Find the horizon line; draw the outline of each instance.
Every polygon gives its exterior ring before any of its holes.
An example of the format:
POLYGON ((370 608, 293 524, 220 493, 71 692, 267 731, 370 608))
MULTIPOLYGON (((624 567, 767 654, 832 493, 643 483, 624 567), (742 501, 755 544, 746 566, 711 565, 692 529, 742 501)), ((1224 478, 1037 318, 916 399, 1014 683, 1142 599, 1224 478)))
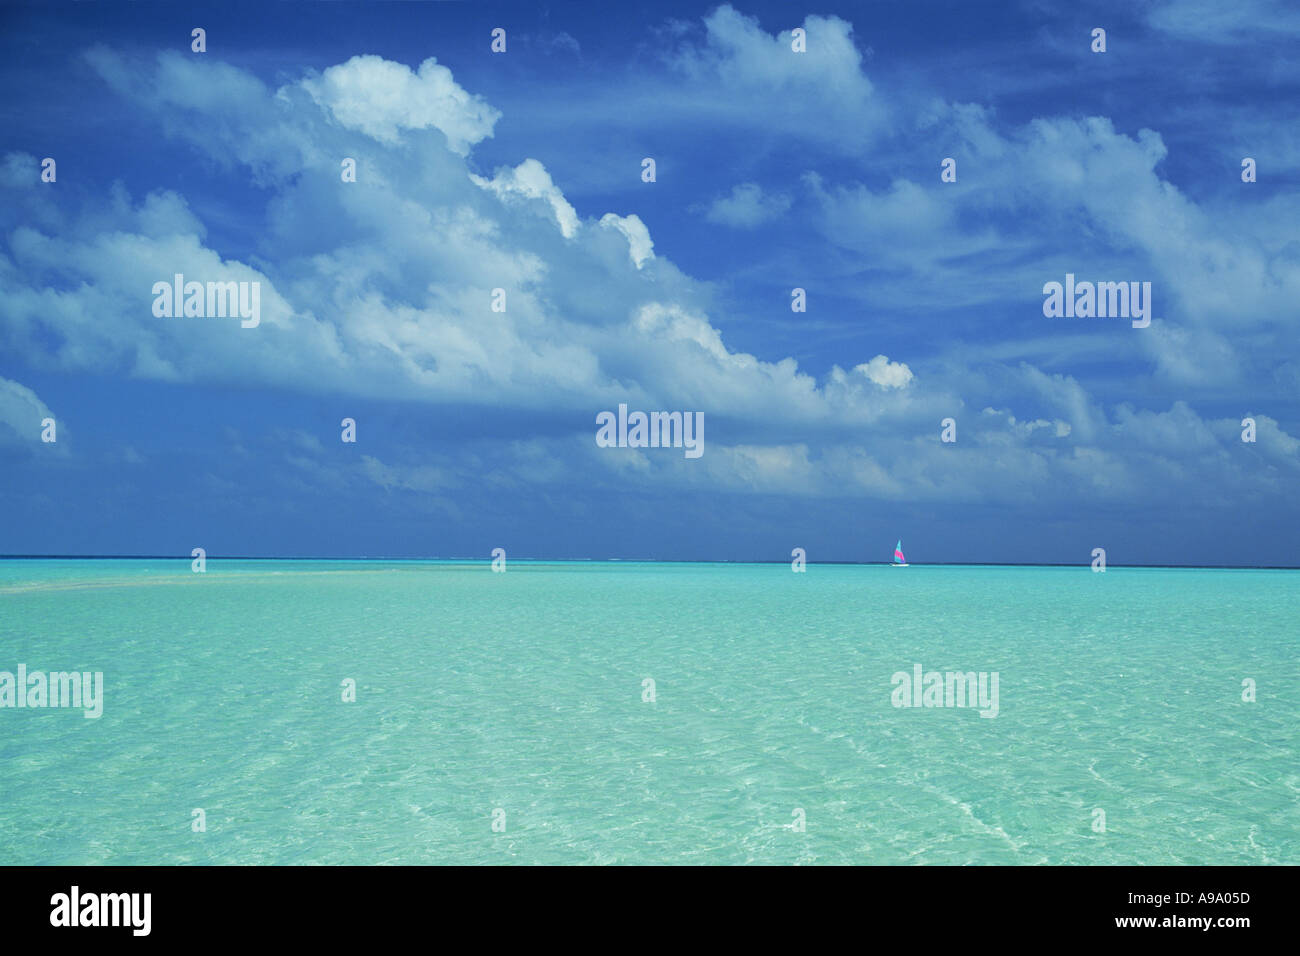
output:
MULTIPOLYGON (((492 563, 493 557, 379 556, 275 556, 215 555, 205 555, 205 560, 246 561, 387 561, 492 563)), ((750 560, 610 557, 606 558, 510 558, 512 562, 553 563, 753 564, 790 564, 790 559, 754 559, 750 560)), ((0 560, 157 560, 193 561, 193 555, 157 554, 106 555, 46 554, 0 554, 0 560)), ((1118 564, 1108 561, 1107 568, 1197 569, 1202 570, 1300 570, 1300 565, 1236 565, 1160 564, 1118 564)), ((1087 567, 1089 562, 1070 563, 1052 562, 936 561, 925 564, 909 563, 908 566, 997 567, 1087 567)), ((810 565, 869 566, 890 565, 889 561, 826 560, 805 562, 810 565)))

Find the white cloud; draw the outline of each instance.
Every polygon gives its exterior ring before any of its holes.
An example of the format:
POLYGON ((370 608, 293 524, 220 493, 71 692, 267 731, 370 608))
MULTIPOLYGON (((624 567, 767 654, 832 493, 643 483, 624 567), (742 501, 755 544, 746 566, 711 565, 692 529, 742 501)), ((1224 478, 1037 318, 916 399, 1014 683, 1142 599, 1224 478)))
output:
POLYGON ((1157 29, 1179 36, 1219 44, 1239 42, 1245 37, 1274 34, 1300 36, 1300 12, 1287 0, 1237 0, 1229 5, 1212 0, 1162 0, 1149 6, 1146 12, 1148 23, 1157 29))
POLYGON ((413 466, 394 466, 386 464, 373 456, 362 455, 362 470, 366 477, 387 491, 398 490, 421 492, 435 492, 452 486, 457 483, 438 468, 423 465, 413 466))
POLYGON ((1033 316, 1042 283, 1070 271, 1087 278, 1152 282, 1152 326, 1131 340, 1132 351, 1151 359, 1159 376, 1179 385, 1228 384, 1265 371, 1276 356, 1268 352, 1244 356, 1241 330, 1281 331, 1280 316, 1289 314, 1300 295, 1300 254, 1278 226, 1300 217, 1300 197, 1290 193, 1271 198, 1268 208, 1216 200, 1195 203, 1159 174, 1168 150, 1158 132, 1119 133, 1107 117, 1040 117, 1002 134, 987 110, 960 104, 931 106, 924 119, 928 137, 956 136, 981 171, 977 182, 959 174, 958 182, 944 185, 897 178, 886 190, 858 184, 827 184, 815 173, 804 178, 820 213, 816 225, 828 240, 851 256, 866 256, 883 273, 871 287, 872 302, 903 308, 972 306, 1026 300, 1024 316, 1033 316), (1048 256, 1044 251, 1067 219, 1078 236, 1067 256, 1048 256))
POLYGON ((743 183, 734 187, 729 195, 716 198, 707 209, 705 215, 708 221, 727 226, 744 229, 754 228, 785 213, 791 207, 791 200, 788 196, 766 194, 757 183, 743 183))
POLYGON ((640 218, 634 214, 622 217, 608 212, 599 220, 602 226, 615 228, 627 239, 629 256, 636 268, 640 270, 647 261, 654 258, 653 243, 647 228, 640 218))
MULTIPOLYGON (((1150 467, 1184 489, 1249 487, 1256 480, 1244 458, 1224 457, 1232 437, 1206 427, 1189 404, 1165 412, 1107 411, 1075 378, 985 356, 973 370, 850 353, 820 378, 789 357, 755 355, 729 347, 705 286, 680 272, 638 217, 596 212, 584 221, 542 164, 533 158, 479 177, 465 154, 493 130, 497 111, 458 87, 447 70, 427 60, 417 75, 401 65, 363 57, 273 91, 234 67, 165 55, 151 69, 100 50, 93 62, 117 92, 214 159, 260 170, 275 192, 264 213, 267 240, 246 263, 222 251, 182 196, 161 190, 134 201, 122 189, 80 211, 60 192, 26 188, 27 158, 5 160, 7 256, 0 256, 0 342, 40 367, 116 372, 169 381, 206 381, 511 408, 538 406, 586 423, 593 411, 628 401, 638 408, 705 410, 710 428, 703 464, 641 454, 596 456, 606 467, 672 483, 717 481, 734 488, 813 495, 872 494, 893 498, 1000 499, 1146 491, 1137 475, 1150 467), (263 282, 263 324, 257 331, 201 320, 155 320, 150 311, 150 286, 178 270, 196 278, 249 278, 263 282), (1211 481, 1181 474, 1174 461, 1189 445, 1201 450, 1211 481), (938 442, 939 420, 956 414, 961 436, 955 449, 938 442), (986 417, 962 413, 994 396, 1017 405, 986 417), (340 155, 358 157, 359 182, 339 183, 340 155), (490 291, 508 289, 508 312, 490 311, 490 291)), ((1157 310, 1169 324, 1130 339, 1168 374, 1194 380, 1193 352, 1232 372, 1213 326, 1180 323, 1179 310, 1210 317, 1234 302, 1256 309, 1253 281, 1270 307, 1284 306, 1300 278, 1260 244, 1218 236, 1215 218, 1155 175, 1165 147, 1153 132, 1124 137, 1102 120, 1043 120, 1001 136, 983 111, 959 107, 934 114, 985 155, 997 155, 977 189, 963 180, 949 192, 903 178, 883 188, 808 180, 825 237, 881 268, 933 277, 964 276, 969 295, 987 295, 982 268, 951 263, 1016 244, 987 224, 989 211, 1010 204, 1054 228, 1053 209, 1081 215, 1098 234, 1148 255, 1157 275, 1186 283, 1158 287, 1157 310)), ((727 7, 709 18, 706 41, 677 62, 748 96, 827 83, 863 108, 874 98, 846 23, 810 17, 807 61, 727 7)), ((452 480, 449 470, 367 457, 360 473, 385 488, 429 492, 452 480)), ((788 202, 742 184, 710 211, 744 225, 788 202)), ((1260 437, 1281 477, 1295 476, 1294 440, 1261 417, 1260 437)), ((535 448, 518 466, 556 480, 565 463, 535 448)), ((1041 264, 1010 270, 1036 309, 1041 264)), ((815 108, 823 118, 841 108, 832 96, 815 108)), ((937 283, 938 294, 957 298, 964 289, 937 283)))
POLYGON ((692 75, 713 74, 727 86, 768 92, 804 89, 817 91, 820 100, 839 101, 845 106, 862 107, 872 93, 872 85, 861 69, 862 57, 852 39, 852 25, 837 17, 807 16, 801 25, 806 31, 808 53, 793 53, 791 30, 768 35, 754 18, 741 13, 726 3, 704 18, 705 34, 702 45, 681 47, 670 59, 676 67, 692 75))
POLYGON ((48 417, 54 417, 50 410, 31 389, 15 381, 0 377, 0 435, 4 434, 5 426, 11 431, 13 439, 39 441, 42 420, 48 417))
POLYGON ((913 374, 910 369, 905 363, 897 362, 891 362, 885 355, 877 355, 868 362, 855 367, 855 371, 861 373, 874 383, 884 388, 900 389, 906 386, 913 380, 913 374))
POLYGON ((404 65, 373 55, 353 56, 345 63, 328 68, 319 77, 304 80, 302 85, 318 103, 327 108, 340 124, 388 143, 397 142, 401 130, 435 128, 444 133, 452 150, 463 155, 468 152, 468 147, 490 136, 500 113, 479 97, 468 93, 454 81, 451 71, 431 57, 422 62, 417 73, 404 65))
POLYGON ((791 29, 769 35, 757 21, 725 3, 704 18, 704 35, 701 42, 687 42, 667 54, 668 63, 696 86, 709 88, 711 103, 722 97, 735 108, 731 116, 759 117, 776 128, 798 126, 801 136, 825 142, 839 142, 854 150, 869 140, 884 120, 885 110, 873 95, 873 85, 861 69, 862 55, 854 41, 852 25, 839 17, 808 15, 800 25, 806 32, 807 53, 793 53, 791 29))
POLYGON ((549 203, 564 238, 573 238, 579 228, 580 222, 576 211, 553 181, 544 166, 539 161, 529 158, 514 168, 499 169, 491 180, 471 173, 470 178, 476 185, 490 190, 503 199, 518 196, 535 199, 542 199, 549 203))

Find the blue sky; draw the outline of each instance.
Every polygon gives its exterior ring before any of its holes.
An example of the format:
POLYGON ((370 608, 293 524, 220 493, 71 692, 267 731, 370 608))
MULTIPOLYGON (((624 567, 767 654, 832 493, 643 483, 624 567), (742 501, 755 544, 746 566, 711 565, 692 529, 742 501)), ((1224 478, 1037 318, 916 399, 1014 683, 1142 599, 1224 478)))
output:
POLYGON ((913 561, 1088 562, 1095 546, 1120 563, 1297 564, 1300 460, 1300 125, 1299 12, 1288 3, 1165 1, 1115 4, 630 4, 612 16, 606 4, 8 5, 0 18, 0 553, 318 555, 533 557, 782 560, 802 546, 811 561, 888 560, 900 535, 913 561), (154 317, 152 285, 180 271, 190 280, 260 282, 262 322, 154 317), (706 451, 596 447, 595 416, 618 407, 704 412, 706 451), (1042 286, 1070 272, 1082 280, 1151 282, 1154 321, 1044 317, 1042 286), (507 30, 507 53, 489 51, 492 28, 507 30), (357 420, 357 443, 339 441, 343 417, 357 420), (357 183, 341 182, 342 158, 357 159, 357 183), (58 442, 41 442, 42 418, 56 418, 58 442), (1256 159, 1258 182, 1241 182, 1242 157, 1256 159), (57 182, 40 182, 42 158, 57 160, 57 182), (957 159, 957 182, 940 182, 943 158, 957 159), (1092 28, 1107 29, 1107 52, 1091 52, 1092 28), (190 51, 194 26, 207 30, 207 52, 190 51), (957 421, 957 442, 940 442, 941 420, 957 421), (790 50, 793 27, 807 31, 807 53, 790 50), (1243 417, 1256 419, 1257 442, 1241 442, 1243 417), (489 309, 492 289, 507 289, 506 312, 489 309), (793 288, 806 289, 807 312, 790 310, 793 288), (656 159, 656 182, 641 181, 642 158, 656 159))

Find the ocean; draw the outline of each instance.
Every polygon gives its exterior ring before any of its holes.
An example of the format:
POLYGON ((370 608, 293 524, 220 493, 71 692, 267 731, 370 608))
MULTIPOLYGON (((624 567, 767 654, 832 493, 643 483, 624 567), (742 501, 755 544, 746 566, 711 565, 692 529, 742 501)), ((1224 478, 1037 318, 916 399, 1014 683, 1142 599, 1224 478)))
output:
POLYGON ((807 565, 598 562, 513 562, 496 574, 489 562, 217 560, 195 574, 188 560, 0 560, 0 672, 102 672, 102 716, 88 719, 78 707, 0 707, 0 864, 1300 864, 1300 571, 1067 567, 807 565), (997 700, 948 698, 949 673, 980 678, 997 700), (909 685, 917 670, 944 682, 927 707, 909 685))

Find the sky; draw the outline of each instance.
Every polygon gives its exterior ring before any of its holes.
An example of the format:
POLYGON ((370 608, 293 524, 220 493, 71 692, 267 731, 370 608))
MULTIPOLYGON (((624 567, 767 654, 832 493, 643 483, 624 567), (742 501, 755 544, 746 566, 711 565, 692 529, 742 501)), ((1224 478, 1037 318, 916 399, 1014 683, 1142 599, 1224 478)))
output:
POLYGON ((1110 564, 1298 565, 1300 453, 1300 7, 1270 0, 959 4, 480 3, 54 4, 0 6, 0 554, 330 556, 570 558, 765 561, 888 561, 900 537, 911 562, 1088 563, 1099 546, 1110 564), (619 408, 703 415, 703 453, 597 444, 597 416, 619 408), (157 315, 155 286, 179 273, 188 281, 258 283, 260 319, 157 315), (1045 316, 1046 283, 1150 282, 1150 319, 1045 316))

